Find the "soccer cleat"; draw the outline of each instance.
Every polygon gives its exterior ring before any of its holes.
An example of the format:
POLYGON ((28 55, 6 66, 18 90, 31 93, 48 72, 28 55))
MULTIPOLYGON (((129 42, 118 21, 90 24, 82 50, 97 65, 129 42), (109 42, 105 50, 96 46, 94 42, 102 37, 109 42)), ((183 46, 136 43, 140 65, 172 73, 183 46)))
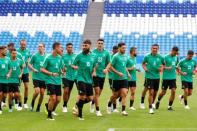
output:
POLYGON ((53 110, 52 115, 57 116, 59 115, 54 111, 53 110))
POLYGON ((189 110, 191 108, 187 105, 186 104, 184 108, 187 110, 189 110))
POLYGON ((128 113, 126 111, 122 111, 121 114, 124 116, 128 116, 128 113))
POLYGON ((107 107, 107 114, 111 114, 112 112, 112 108, 111 107, 107 107))
POLYGON ((168 106, 168 111, 174 111, 174 109, 170 106, 168 106))
POLYGON ((137 109, 135 108, 133 106, 128 109, 135 111, 137 109))
POLYGON ((28 109, 28 107, 29 109, 28 104, 24 104, 23 107, 24 105, 24 109, 28 109))
POLYGON ((100 111, 96 111, 96 116, 100 117, 103 116, 100 111))
POLYGON ((149 108, 149 114, 154 114, 154 111, 152 107, 150 110, 149 108))
POLYGON ((18 106, 17 111, 21 111, 22 109, 22 107, 18 106))
POLYGON ((49 104, 45 103, 45 113, 48 114, 48 105, 49 104))
POLYGON ((40 112, 40 109, 36 109, 36 112, 40 112))
POLYGON ((86 120, 82 117, 78 117, 78 120, 82 121, 86 120))
POLYGON ((15 108, 17 111, 18 105, 18 104, 15 104, 15 108))
POLYGON ((48 115, 47 120, 52 121, 56 120, 51 116, 50 118, 48 115))
POLYGON ((67 107, 62 107, 62 111, 63 113, 67 113, 68 111, 67 107))
POLYGON ((1 109, 0 111, 0 115, 3 113, 1 109))
POLYGON ((152 105, 153 110, 154 109, 156 108, 154 102, 152 105))
POLYGON ((33 108, 31 107, 30 106, 30 111, 33 112, 33 108))
POLYGON ((179 100, 181 104, 183 104, 183 100, 182 95, 179 95, 179 100))
POLYGON ((72 109, 73 116, 74 115, 78 115, 78 107, 75 105, 72 109))
POLYGON ((157 102, 155 106, 155 109, 159 109, 160 103, 161 102, 157 102))
POLYGON ((94 110, 95 104, 92 104, 92 102, 90 102, 90 113, 94 113, 94 110))
POLYGON ((11 113, 13 112, 13 109, 9 109, 8 112, 11 113))
POLYGON ((113 113, 119 113, 119 112, 116 108, 115 110, 114 108, 113 113))
POLYGON ((140 109, 145 109, 145 107, 144 103, 141 103, 140 105, 140 109))
POLYGON ((6 107, 6 103, 2 102, 1 105, 2 109, 4 107, 6 107))

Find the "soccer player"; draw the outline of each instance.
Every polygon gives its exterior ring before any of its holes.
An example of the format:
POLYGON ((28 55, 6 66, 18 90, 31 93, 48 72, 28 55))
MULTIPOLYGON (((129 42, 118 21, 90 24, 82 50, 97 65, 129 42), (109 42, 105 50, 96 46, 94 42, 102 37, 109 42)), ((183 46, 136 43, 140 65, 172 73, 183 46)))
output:
POLYGON ((75 68, 73 69, 77 70, 77 78, 78 96, 78 102, 77 102, 75 107, 73 107, 73 114, 78 115, 79 120, 84 120, 82 112, 84 104, 85 104, 93 100, 93 90, 92 83, 93 85, 93 80, 92 76, 94 75, 95 71, 96 61, 95 54, 93 54, 90 50, 91 45, 91 41, 89 40, 85 40, 82 45, 82 47, 83 51, 77 55, 73 63, 72 68, 75 68))
POLYGON ((31 104, 30 110, 33 111, 34 107, 35 101, 38 95, 40 94, 39 100, 38 103, 36 110, 36 112, 40 112, 40 108, 43 100, 46 87, 45 83, 45 79, 46 75, 41 72, 41 70, 40 70, 43 64, 43 62, 46 56, 45 51, 45 45, 44 43, 40 43, 39 45, 38 43, 38 52, 36 53, 32 56, 28 65, 29 67, 33 72, 32 76, 34 88, 34 91, 32 99, 31 104))
POLYGON ((130 89, 131 94, 130 95, 130 108, 128 109, 135 110, 136 110, 134 106, 133 105, 135 97, 136 87, 136 71, 141 71, 138 69, 136 69, 136 64, 137 48, 135 47, 131 47, 130 50, 130 57, 129 61, 130 61, 128 65, 128 67, 132 67, 130 68, 128 68, 128 70, 131 76, 132 77, 128 79, 128 85, 130 89))
POLYGON ((177 87, 176 84, 176 67, 178 63, 178 57, 177 59, 178 52, 179 50, 177 46, 174 46, 169 54, 168 54, 164 57, 165 67, 164 65, 163 75, 162 88, 160 93, 158 97, 158 101, 156 103, 156 109, 159 109, 160 102, 164 95, 165 95, 168 88, 168 86, 171 91, 171 95, 169 99, 169 103, 168 108, 169 111, 173 111, 172 105, 175 98, 176 88, 177 87))
POLYGON ((66 113, 67 111, 68 113, 67 104, 69 100, 70 96, 74 83, 75 83, 76 86, 77 84, 76 78, 77 76, 77 71, 72 68, 71 66, 76 56, 76 55, 73 51, 73 44, 71 43, 67 43, 66 46, 66 51, 68 51, 64 54, 63 54, 62 58, 65 70, 66 73, 63 75, 62 82, 64 86, 63 85, 64 90, 63 97, 63 103, 62 112, 66 113))
POLYGON ((19 104, 17 108, 18 111, 21 111, 22 109, 22 105, 20 92, 19 88, 20 84, 20 80, 22 76, 24 67, 25 67, 23 60, 22 60, 18 58, 17 57, 17 52, 15 48, 13 48, 10 53, 11 53, 10 64, 10 68, 11 74, 9 79, 8 79, 9 95, 9 112, 12 112, 13 97, 19 102, 19 104))
POLYGON ((121 103, 122 101, 122 110, 121 114, 124 116, 127 116, 128 114, 125 109, 126 109, 126 98, 128 91, 128 77, 130 77, 130 75, 127 69, 127 66, 129 61, 129 57, 127 57, 126 53, 125 55, 126 47, 125 43, 120 42, 118 45, 119 49, 119 52, 114 55, 111 61, 110 66, 111 70, 114 72, 113 75, 113 84, 114 92, 112 96, 111 96, 109 101, 108 104, 107 111, 109 115, 111 111, 111 107, 112 103, 114 103, 118 97, 120 97, 122 98, 121 103))
MULTIPOLYGON (((108 76, 110 88, 112 90, 112 94, 114 94, 115 93, 113 87, 112 83, 113 85, 113 71, 109 70, 111 69, 109 67, 108 76)), ((118 52, 118 46, 113 46, 112 53, 110 56, 110 61, 112 59, 114 55, 118 52)), ((116 100, 113 104, 113 112, 119 112, 116 107, 116 100)))
MULTIPOLYGON (((14 48, 14 43, 9 43, 7 46, 7 50, 8 48, 6 55, 7 57, 11 58, 11 51, 16 48, 14 48)), ((15 109, 18 109, 18 99, 13 96, 13 98, 15 101, 15 109)), ((4 95, 2 105, 3 106, 7 105, 5 104, 6 98, 7 95, 4 95)), ((22 60, 22 56, 18 51, 17 54, 16 58, 17 56, 17 58, 22 60)), ((14 96, 14 93, 13 94, 14 96)), ((21 97, 21 96, 20 95, 20 97, 21 97)))
POLYGON ((196 66, 197 68, 197 63, 196 61, 192 59, 194 54, 195 53, 191 50, 189 50, 187 54, 187 57, 180 61, 178 65, 178 71, 181 76, 182 88, 184 92, 182 96, 181 94, 179 97, 180 101, 184 100, 185 109, 190 109, 189 105, 188 107, 187 97, 192 95, 193 87, 193 74, 195 74, 195 71, 194 73, 196 66))
POLYGON ((148 103, 149 101, 149 112, 150 114, 154 114, 154 111, 152 105, 154 103, 154 99, 155 99, 159 88, 160 80, 160 73, 163 69, 164 61, 163 57, 159 54, 158 55, 159 45, 157 44, 153 44, 151 48, 151 53, 145 56, 143 61, 142 66, 145 71, 145 82, 144 84, 146 89, 147 87, 149 94, 148 103))
POLYGON ((102 92, 105 80, 106 73, 109 71, 106 69, 107 66, 110 62, 110 55, 108 51, 104 49, 104 40, 102 39, 98 39, 96 44, 97 48, 92 51, 96 56, 97 65, 96 70, 96 76, 93 77, 93 84, 95 95, 94 94, 94 99, 90 104, 90 112, 93 113, 94 113, 94 105, 96 108, 96 115, 98 116, 102 116, 102 113, 100 112, 99 105, 99 98, 102 92))
MULTIPOLYGON (((61 99, 61 76, 63 68, 63 64, 62 59, 60 55, 61 54, 62 54, 61 44, 57 42, 54 42, 52 47, 53 49, 52 54, 48 55, 45 59, 43 63, 43 67, 41 69, 41 73, 42 71, 45 75, 46 73, 46 79, 45 83, 46 83, 47 90, 49 97, 48 103, 45 104, 46 108, 48 112, 48 115, 47 120, 55 120, 52 115, 52 112, 54 112, 57 106, 61 99)), ((53 113, 53 115, 55 115, 57 114, 53 113)))
POLYGON ((21 40, 20 43, 20 48, 16 51, 19 52, 22 56, 22 58, 25 64, 25 66, 22 77, 22 82, 23 80, 25 90, 24 91, 24 108, 27 109, 29 108, 27 103, 28 97, 28 89, 29 79, 29 75, 28 62, 30 58, 30 52, 26 47, 27 43, 26 40, 21 40))
MULTIPOLYGON (((10 76, 11 73, 9 72, 10 68, 10 59, 7 57, 6 56, 7 49, 6 46, 0 46, 0 104, 1 104, 4 93, 8 94, 6 93, 8 93, 8 80, 7 80, 10 76)), ((2 114, 2 108, 0 105, 0 114, 2 114)))

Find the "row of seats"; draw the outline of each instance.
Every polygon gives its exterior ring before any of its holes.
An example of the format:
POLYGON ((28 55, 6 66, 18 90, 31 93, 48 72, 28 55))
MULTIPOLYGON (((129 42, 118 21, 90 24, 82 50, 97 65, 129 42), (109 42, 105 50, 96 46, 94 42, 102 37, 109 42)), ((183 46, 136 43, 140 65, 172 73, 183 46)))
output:
POLYGON ((180 4, 175 2, 163 3, 156 3, 152 2, 144 3, 136 1, 128 3, 122 2, 118 2, 110 3, 109 1, 105 1, 105 14, 109 14, 109 16, 112 14, 117 14, 115 15, 124 14, 153 14, 166 14, 168 15, 173 14, 177 15, 181 14, 185 15, 190 14, 193 16, 195 16, 196 13, 197 15, 197 2, 196 2, 192 4, 189 2, 185 2, 180 4))
POLYGON ((14 14, 18 13, 23 14, 25 13, 30 14, 36 13, 37 14, 42 14, 42 13, 46 14, 46 15, 51 13, 55 15, 60 14, 66 14, 68 13, 72 15, 77 14, 81 14, 79 15, 85 14, 87 13, 88 5, 88 1, 85 1, 81 3, 74 2, 62 3, 0 3, 0 16, 7 16, 8 14, 9 13, 14 14))
POLYGON ((89 0, 0 0, 0 3, 70 3, 75 2, 79 3, 84 2, 89 0))
MULTIPOLYGON (((128 47, 129 48, 133 46, 137 47, 139 55, 144 55, 150 51, 150 48, 152 44, 157 43, 160 45, 160 50, 162 54, 165 54, 169 52, 172 47, 172 46, 177 45, 180 49, 180 55, 182 56, 186 55, 188 49, 192 49, 195 51, 197 51, 197 44, 196 46, 197 40, 197 35, 195 35, 195 36, 190 33, 185 33, 182 35, 174 36, 173 38, 171 37, 172 33, 170 33, 170 32, 165 35, 161 35, 154 38, 153 35, 156 33, 150 33, 147 35, 139 35, 139 33, 135 32, 132 33, 128 35, 125 35, 121 33, 115 32, 117 33, 111 34, 106 32, 104 36, 105 42, 106 43, 105 45, 108 50, 111 50, 113 46, 117 44, 118 42, 122 41, 126 43, 128 47), (192 35, 189 38, 188 35, 192 35), (138 35, 136 38, 136 34, 138 35), (119 35, 121 34, 121 36, 119 35)), ((129 51, 128 49, 127 52, 129 51)))
POLYGON ((50 51, 51 53, 52 47, 53 42, 57 41, 62 43, 65 49, 65 47, 66 43, 71 42, 74 44, 74 49, 79 52, 81 40, 82 39, 82 35, 77 32, 70 32, 69 36, 65 36, 62 32, 53 32, 52 36, 48 36, 45 32, 35 32, 37 33, 33 36, 32 36, 26 32, 18 32, 17 36, 14 36, 12 33, 8 32, 0 32, 0 41, 1 39, 0 45, 5 45, 9 43, 10 42, 14 42, 16 46, 16 48, 19 48, 19 41, 22 39, 26 39, 28 43, 27 45, 27 49, 28 47, 32 53, 36 52, 38 43, 40 42, 44 42, 46 45, 46 50, 49 54, 50 51))

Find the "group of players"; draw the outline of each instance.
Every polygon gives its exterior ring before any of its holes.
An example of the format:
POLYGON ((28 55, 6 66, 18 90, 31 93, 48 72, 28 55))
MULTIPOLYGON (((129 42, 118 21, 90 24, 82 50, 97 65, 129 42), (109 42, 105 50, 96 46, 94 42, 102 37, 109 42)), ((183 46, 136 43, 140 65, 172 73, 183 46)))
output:
MULTIPOLYGON (((136 110, 133 104, 135 99, 136 83, 136 72, 141 70, 136 68, 137 47, 130 47, 130 56, 125 54, 126 48, 126 44, 122 42, 118 43, 118 45, 113 47, 112 55, 104 48, 104 39, 98 39, 96 45, 96 49, 91 51, 91 46, 92 44, 90 40, 83 41, 81 53, 77 54, 73 53, 73 43, 66 43, 66 50, 65 54, 61 43, 57 42, 53 43, 53 49, 51 54, 45 54, 45 43, 38 43, 38 52, 37 52, 31 56, 29 51, 26 47, 27 43, 26 40, 20 40, 20 48, 16 50, 13 43, 8 44, 8 46, 0 46, 0 114, 2 114, 2 109, 6 104, 6 99, 8 94, 9 112, 13 112, 13 107, 15 102, 15 107, 18 111, 22 110, 22 100, 20 92, 20 83, 23 82, 24 86, 24 102, 23 106, 26 110, 29 108, 27 103, 28 97, 29 73, 29 69, 33 71, 32 76, 34 88, 34 91, 31 103, 30 110, 33 111, 36 99, 39 95, 38 103, 35 111, 40 112, 40 108, 43 100, 46 88, 49 96, 48 102, 44 104, 48 113, 47 120, 54 120, 53 116, 57 115, 55 111, 61 99, 62 93, 61 89, 63 84, 63 101, 62 112, 68 112, 67 106, 73 86, 75 83, 78 90, 78 95, 76 98, 76 103, 71 112, 81 120, 84 120, 83 113, 83 106, 88 103, 90 103, 90 112, 93 113, 96 108, 96 116, 102 116, 99 106, 100 104, 99 98, 102 93, 106 75, 107 73, 109 78, 109 83, 112 93, 109 99, 107 107, 107 113, 118 112, 116 105, 118 99, 122 106, 121 114, 125 116, 129 115, 126 111, 126 98, 130 88, 130 105, 129 109, 136 110)), ((140 108, 145 109, 144 101, 146 93, 148 91, 149 113, 154 115, 154 109, 159 109, 160 103, 168 88, 171 89, 171 95, 169 101, 168 110, 173 111, 172 105, 175 98, 176 88, 176 74, 180 74, 182 83, 183 95, 179 96, 180 101, 184 101, 185 109, 190 109, 186 97, 191 96, 193 88, 193 77, 197 66, 197 62, 193 59, 194 53, 191 49, 188 52, 186 58, 179 60, 178 55, 179 49, 175 46, 171 49, 170 53, 163 57, 158 53, 160 45, 154 44, 151 47, 151 52, 145 56, 142 65, 145 72, 145 78, 144 89, 142 93, 140 108), (162 87, 156 102, 155 101, 159 88, 161 72, 162 74, 162 87)))

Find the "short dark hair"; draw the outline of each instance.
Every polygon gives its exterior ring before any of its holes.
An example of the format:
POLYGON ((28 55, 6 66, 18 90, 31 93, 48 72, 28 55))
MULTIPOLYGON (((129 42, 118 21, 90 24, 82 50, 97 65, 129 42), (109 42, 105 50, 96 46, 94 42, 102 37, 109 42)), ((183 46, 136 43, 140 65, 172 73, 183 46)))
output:
POLYGON ((15 48, 11 49, 10 53, 11 52, 12 54, 13 51, 17 51, 15 48))
POLYGON ((42 43, 38 43, 43 45, 44 48, 45 46, 45 44, 41 42, 42 43))
POLYGON ((120 42, 119 44, 118 42, 118 46, 119 48, 126 45, 124 42, 120 42))
POLYGON ((151 48, 152 47, 155 46, 159 47, 159 45, 157 44, 152 44, 151 48))
POLYGON ((194 51, 192 50, 188 50, 188 53, 186 54, 190 55, 194 55, 194 51))
POLYGON ((53 50, 58 46, 61 44, 58 42, 54 42, 52 46, 53 50))
POLYGON ((114 47, 113 45, 113 50, 117 50, 118 48, 118 46, 116 44, 114 47))
POLYGON ((87 44, 91 45, 91 41, 88 39, 87 39, 83 41, 83 44, 87 44))
POLYGON ((22 41, 27 41, 25 39, 21 39, 23 40, 20 40, 20 44, 22 41))
POLYGON ((136 49, 138 48, 135 47, 131 47, 130 49, 130 53, 131 53, 136 49))
POLYGON ((0 46, 0 50, 5 49, 7 47, 5 46, 0 46))
POLYGON ((71 43, 67 43, 66 46, 67 47, 71 45, 72 46, 74 45, 71 43))
POLYGON ((10 43, 6 46, 8 47, 13 46, 14 48, 14 43, 10 43))
POLYGON ((104 39, 101 38, 97 40, 97 42, 100 41, 104 42, 104 39))
POLYGON ((177 51, 175 52, 179 51, 179 48, 177 46, 173 46, 175 47, 172 47, 172 51, 177 51))

